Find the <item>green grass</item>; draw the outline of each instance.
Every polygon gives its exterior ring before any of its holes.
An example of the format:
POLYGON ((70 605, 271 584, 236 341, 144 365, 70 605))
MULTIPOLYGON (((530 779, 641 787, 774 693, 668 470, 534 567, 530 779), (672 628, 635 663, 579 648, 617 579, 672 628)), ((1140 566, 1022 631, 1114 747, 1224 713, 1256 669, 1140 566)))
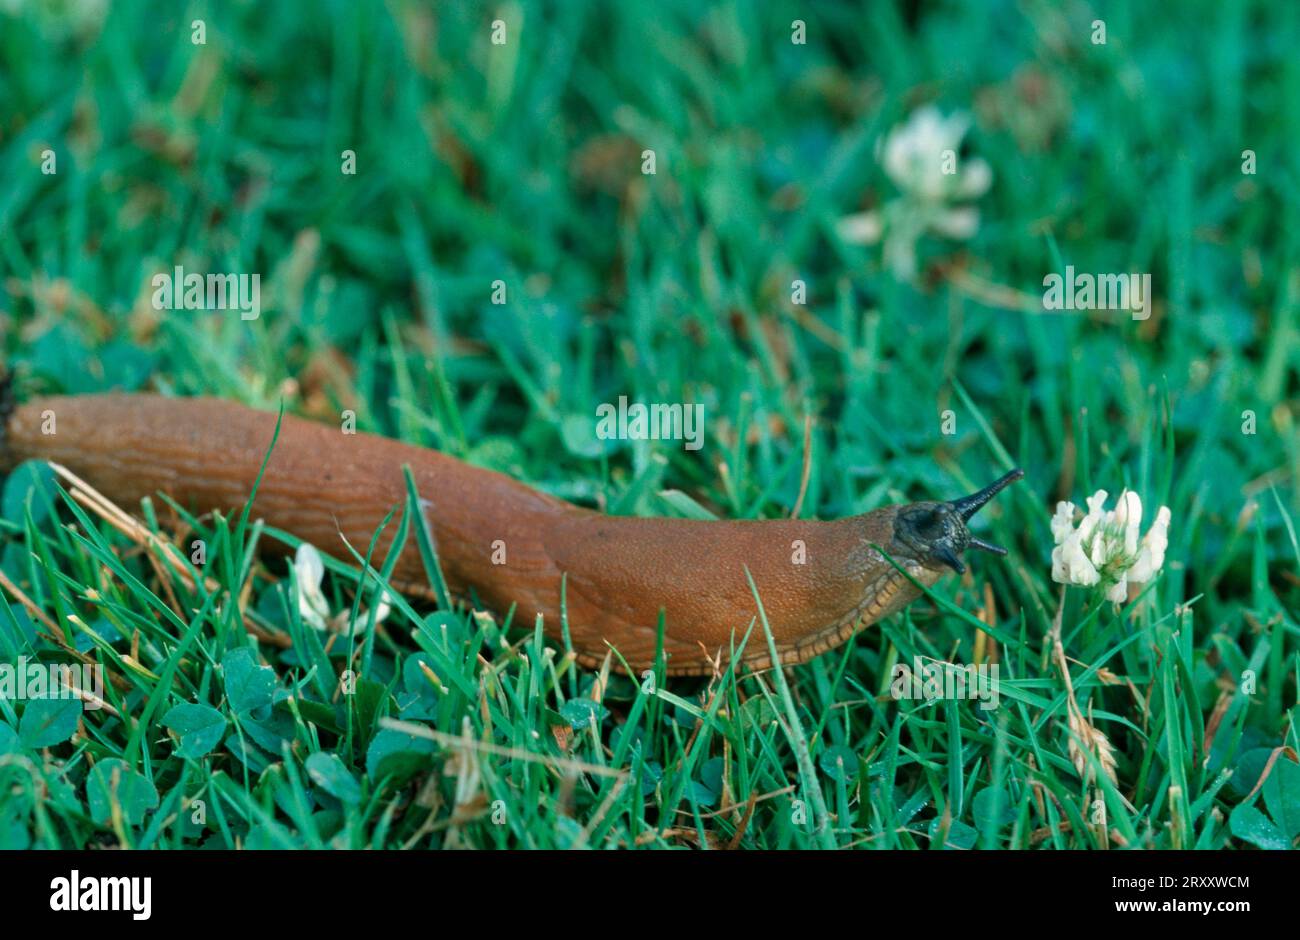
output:
MULTIPOLYGON (((680 514, 689 499, 724 517, 785 516, 799 494, 805 416, 814 417, 805 517, 834 518, 916 498, 953 498, 1020 464, 1029 478, 1002 495, 977 530, 1008 548, 841 648, 785 673, 639 685, 613 674, 592 706, 595 679, 529 625, 402 601, 355 645, 303 625, 284 564, 255 560, 267 533, 256 520, 189 520, 208 540, 215 591, 194 590, 27 470, 4 484, 0 566, 70 645, 119 678, 106 697, 120 716, 0 699, 0 846, 606 847, 1237 847, 1293 843, 1300 829, 1297 477, 1300 472, 1300 184, 1292 147, 1300 135, 1299 11, 1285 4, 979 5, 712 3, 499 5, 338 2, 311 16, 294 4, 190 4, 183 10, 124 0, 99 21, 91 4, 8 4, 0 17, 0 349, 23 395, 124 389, 212 395, 329 420, 353 407, 361 426, 501 470, 563 497, 624 514, 680 514), (1061 636, 1079 706, 1115 750, 1117 784, 1086 786, 1070 758, 1066 691, 1046 637, 1057 608, 1048 520, 1056 501, 1127 486, 1173 514, 1162 576, 1121 613, 1073 587, 1065 595, 1061 636), (971 241, 924 238, 915 284, 882 267, 879 248, 843 243, 835 222, 896 195, 874 154, 879 137, 929 101, 975 116, 967 145, 995 174, 971 241), (621 396, 705 403, 706 443, 697 453, 663 441, 593 448, 594 406, 621 396), (1156 297, 1152 319, 1041 310, 1042 278, 1071 264, 1087 272, 1150 271, 1156 297), (152 309, 150 277, 172 267, 263 273, 261 318, 152 309), (889 670, 919 654, 968 664, 997 650, 1002 706, 893 700, 889 670), (240 605, 289 646, 252 642, 241 619, 240 605), (793 18, 808 21, 808 45, 790 44, 793 18), (806 307, 789 303, 794 277, 808 282, 806 307), (338 696, 335 676, 351 666, 354 694, 338 696), (1093 16, 1106 19, 1108 43, 1090 43, 1093 16), (494 17, 507 21, 507 45, 489 42, 494 17), (206 20, 207 45, 189 42, 193 18, 206 20), (357 175, 339 173, 344 149, 356 150, 357 175), (644 148, 656 150, 657 175, 641 175, 644 148), (40 173, 44 149, 57 152, 57 174, 40 173), (1240 172, 1244 149, 1256 151, 1257 174, 1240 172), (510 302, 488 300, 499 278, 510 302)), ((68 659, 26 606, 0 591, 0 658, 68 659)), ((328 564, 332 610, 372 607, 377 577, 361 546, 328 564)), ((418 542, 400 510, 388 524, 418 542)))

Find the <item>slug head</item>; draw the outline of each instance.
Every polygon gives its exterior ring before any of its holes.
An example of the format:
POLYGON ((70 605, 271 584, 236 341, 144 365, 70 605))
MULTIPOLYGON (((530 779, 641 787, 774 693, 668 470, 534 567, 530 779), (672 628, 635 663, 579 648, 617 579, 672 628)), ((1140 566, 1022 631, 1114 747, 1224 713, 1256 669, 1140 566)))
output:
POLYGON ((1007 550, 972 536, 966 524, 977 511, 1002 489, 1024 476, 1024 471, 1017 468, 983 489, 960 499, 944 502, 917 502, 899 508, 894 521, 894 539, 916 562, 934 570, 946 565, 960 574, 966 569, 960 555, 970 546, 1005 556, 1007 550))

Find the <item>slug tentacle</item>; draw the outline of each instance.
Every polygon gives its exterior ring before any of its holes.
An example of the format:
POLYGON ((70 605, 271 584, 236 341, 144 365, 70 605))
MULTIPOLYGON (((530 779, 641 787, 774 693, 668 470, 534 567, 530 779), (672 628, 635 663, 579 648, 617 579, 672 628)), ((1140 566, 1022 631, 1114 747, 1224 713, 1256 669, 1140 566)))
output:
POLYGON ((960 514, 963 520, 969 521, 978 510, 992 499, 992 497, 1012 483, 1024 477, 1024 471, 1019 468, 1015 468, 988 486, 974 493, 956 500, 951 501, 949 505, 960 514))

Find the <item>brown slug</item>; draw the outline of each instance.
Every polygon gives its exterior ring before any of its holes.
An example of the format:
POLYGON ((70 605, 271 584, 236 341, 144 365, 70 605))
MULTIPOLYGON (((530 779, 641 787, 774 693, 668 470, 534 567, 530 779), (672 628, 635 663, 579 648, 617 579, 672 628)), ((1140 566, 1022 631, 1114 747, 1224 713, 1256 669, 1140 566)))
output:
MULTIPOLYGON (((252 516, 344 558, 339 534, 364 547, 390 510, 407 499, 402 465, 411 467, 449 589, 460 600, 475 596, 498 614, 517 604, 515 623, 531 625, 540 613, 547 635, 559 640, 562 577, 571 643, 583 665, 598 665, 612 645, 636 672, 654 666, 661 609, 664 617, 663 647, 669 675, 709 674, 744 638, 758 612, 746 571, 759 592, 781 664, 801 663, 846 641, 858 627, 872 624, 920 597, 921 591, 875 548, 883 549, 921 585, 933 585, 947 570, 963 571, 962 553, 970 546, 1005 555, 1004 550, 973 537, 965 524, 992 496, 1024 474, 1018 468, 976 493, 951 501, 892 505, 840 520, 709 521, 609 516, 564 502, 503 475, 429 450, 366 433, 349 433, 286 415, 255 498, 252 516)), ((0 472, 31 458, 64 464, 112 499, 130 504, 160 491, 194 510, 237 510, 244 505, 270 446, 278 416, 222 400, 135 394, 46 397, 0 408, 0 472), (53 413, 55 434, 43 427, 42 413, 53 413)), ((393 571, 392 586, 412 595, 433 598, 415 540, 410 538, 393 571)), ((761 627, 750 637, 742 661, 758 669, 772 664, 761 627)), ((381 566, 396 527, 389 525, 377 545, 374 564, 381 566)))

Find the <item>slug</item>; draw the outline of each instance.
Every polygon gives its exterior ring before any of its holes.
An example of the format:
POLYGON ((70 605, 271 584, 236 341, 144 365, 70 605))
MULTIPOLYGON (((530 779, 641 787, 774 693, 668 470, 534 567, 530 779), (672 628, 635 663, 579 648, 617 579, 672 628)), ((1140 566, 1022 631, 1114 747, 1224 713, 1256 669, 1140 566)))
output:
MULTIPOLYGON (((873 624, 919 597, 922 592, 879 552, 883 549, 921 585, 932 585, 949 570, 964 572, 962 553, 969 547, 1005 554, 1004 550, 972 536, 965 525, 979 508, 1024 473, 1017 468, 982 490, 954 501, 892 505, 840 520, 711 521, 608 516, 541 493, 511 478, 426 449, 365 433, 351 434, 286 414, 256 495, 252 515, 328 551, 339 548, 340 533, 355 546, 366 546, 389 511, 407 500, 403 464, 411 467, 449 590, 461 602, 473 596, 499 614, 516 604, 516 622, 531 624, 542 614, 547 635, 560 641, 562 579, 571 642, 580 664, 597 667, 613 645, 636 673, 654 666, 661 609, 664 617, 663 647, 669 675, 710 675, 743 640, 758 612, 747 570, 764 605, 780 664, 801 663, 846 641, 858 627, 873 624)), ((115 501, 131 504, 160 491, 194 510, 238 511, 245 503, 272 441, 277 416, 223 400, 135 394, 36 398, 22 405, 0 404, 0 473, 29 458, 62 463, 115 501)), ((393 570, 392 585, 404 593, 434 599, 415 541, 411 538, 393 570)), ((744 648, 743 663, 759 669, 773 665, 761 626, 744 648)), ((375 548, 376 567, 386 556, 395 526, 389 525, 375 548)))

